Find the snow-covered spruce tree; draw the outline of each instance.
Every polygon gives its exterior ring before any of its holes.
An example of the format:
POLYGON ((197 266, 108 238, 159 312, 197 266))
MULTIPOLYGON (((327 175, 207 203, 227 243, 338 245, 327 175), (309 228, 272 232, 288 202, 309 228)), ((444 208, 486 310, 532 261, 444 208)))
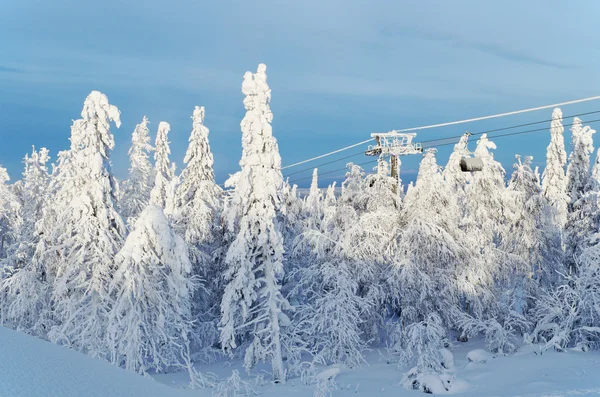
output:
POLYGON ((583 349, 591 348, 596 349, 600 348, 600 288, 600 246, 596 245, 584 250, 582 254, 577 258, 577 273, 569 274, 563 274, 563 283, 557 288, 548 290, 537 299, 536 305, 532 313, 536 325, 531 335, 527 336, 526 341, 538 343, 543 343, 543 349, 553 348, 562 352, 568 346, 578 346, 583 349))
POLYGON ((125 219, 133 219, 148 205, 150 198, 150 193, 154 182, 153 167, 149 159, 149 153, 154 150, 150 143, 148 124, 148 119, 144 116, 141 123, 137 124, 132 134, 132 145, 128 152, 130 160, 129 174, 128 179, 123 182, 121 189, 120 209, 125 219))
POLYGON ((46 163, 49 159, 48 150, 43 148, 38 152, 33 148, 31 156, 26 155, 24 160, 25 166, 22 183, 23 187, 22 194, 23 198, 22 213, 23 220, 19 232, 19 240, 14 244, 6 261, 6 278, 2 281, 5 294, 4 308, 3 313, 5 324, 19 331, 41 336, 42 330, 38 329, 40 314, 45 308, 41 300, 41 293, 48 288, 43 279, 43 273, 36 262, 32 260, 39 237, 36 231, 36 223, 42 218, 42 209, 46 201, 49 182, 49 175, 46 163))
POLYGON ((151 191, 151 202, 165 209, 167 208, 171 199, 170 194, 172 187, 172 183, 175 177, 174 164, 169 163, 170 150, 168 138, 170 127, 169 123, 161 121, 158 126, 157 136, 155 142, 155 152, 154 156, 155 162, 155 166, 154 185, 151 191))
POLYGON ((243 156, 240 161, 241 171, 237 176, 237 180, 228 210, 232 214, 225 214, 225 219, 240 216, 233 224, 234 230, 230 232, 236 236, 229 247, 225 260, 226 269, 225 278, 227 283, 221 304, 220 339, 223 349, 230 352, 241 343, 250 342, 245 355, 245 366, 248 371, 257 361, 271 361, 274 381, 285 382, 285 374, 282 355, 280 317, 289 305, 281 293, 280 281, 283 273, 283 236, 278 220, 278 214, 282 201, 283 178, 280 170, 281 160, 276 140, 273 136, 271 123, 273 116, 270 109, 271 92, 266 82, 266 65, 260 64, 255 75, 248 71, 244 76, 242 91, 246 96, 244 103, 247 112, 241 123, 243 156))
POLYGON ((565 173, 566 155, 563 136, 564 128, 562 124, 562 112, 559 108, 555 108, 552 115, 552 120, 550 129, 551 137, 551 141, 547 148, 546 165, 542 178, 542 184, 543 194, 555 211, 554 218, 554 223, 562 229, 567 221, 567 215, 569 198, 566 192, 567 184, 565 173))
POLYGON ((175 234, 161 208, 150 203, 140 214, 123 247, 115 257, 116 271, 111 282, 109 291, 114 303, 108 316, 107 337, 111 363, 143 375, 149 371, 163 372, 181 368, 188 368, 189 360, 189 335, 192 329, 191 306, 194 284, 191 275, 191 268, 186 245, 182 238, 175 234))
POLYGON ((490 149, 496 149, 484 133, 479 140, 475 155, 482 159, 484 166, 482 171, 475 174, 467 190, 467 200, 469 204, 467 214, 462 223, 462 228, 465 232, 465 245, 471 247, 475 247, 471 260, 461 270, 458 280, 467 280, 474 289, 475 299, 466 301, 465 314, 458 317, 458 326, 466 337, 484 333, 488 348, 494 351, 507 352, 514 350, 514 338, 527 327, 527 322, 519 311, 519 303, 523 297, 522 290, 514 281, 527 277, 531 272, 530 266, 517 255, 503 250, 503 245, 510 233, 510 222, 505 221, 514 217, 504 181, 505 172, 501 165, 494 159, 490 149))
POLYGON ((484 166, 481 172, 475 173, 472 177, 471 183, 467 186, 466 197, 468 204, 465 216, 460 223, 461 228, 464 232, 463 242, 470 247, 474 247, 474 256, 461 270, 461 279, 469 280, 480 288, 476 295, 480 297, 469 303, 468 311, 477 316, 482 315, 487 304, 494 304, 495 300, 491 293, 494 288, 496 279, 509 274, 507 258, 498 250, 505 232, 506 198, 505 172, 500 163, 495 160, 490 150, 496 149, 496 145, 487 138, 487 134, 483 134, 478 141, 475 156, 483 161, 484 166))
POLYGON ((299 333, 313 355, 315 361, 325 364, 342 363, 354 367, 365 362, 362 353, 368 345, 363 330, 365 313, 371 310, 368 299, 359 296, 358 268, 364 264, 355 260, 351 247, 347 243, 351 237, 351 228, 356 226, 358 218, 357 213, 349 198, 356 193, 354 188, 362 190, 364 182, 362 169, 350 163, 347 178, 343 185, 346 197, 340 199, 336 206, 332 185, 329 190, 329 205, 324 207, 324 217, 319 224, 307 223, 295 249, 304 256, 308 266, 297 269, 293 277, 296 281, 290 295, 295 301, 300 303, 295 312, 294 322, 299 333))
POLYGON ((565 253, 566 264, 567 268, 575 270, 575 258, 580 255, 583 250, 589 246, 587 240, 589 237, 590 222, 593 218, 593 214, 590 211, 591 197, 585 197, 592 187, 594 183, 590 181, 590 156, 593 151, 593 142, 592 135, 596 132, 588 126, 582 128, 580 124, 580 120, 576 119, 575 129, 573 131, 574 144, 570 159, 569 166, 567 170, 568 186, 567 191, 570 198, 568 215, 564 233, 565 253))
POLYGON ((215 182, 213 167, 214 162, 208 139, 209 130, 204 124, 204 107, 195 107, 192 117, 193 125, 188 147, 184 161, 186 165, 181 174, 175 195, 172 213, 174 228, 184 239, 188 247, 193 275, 200 277, 204 285, 196 290, 192 307, 192 314, 195 321, 194 331, 192 337, 194 350, 213 345, 218 339, 215 321, 219 314, 219 305, 223 288, 221 274, 213 251, 223 243, 219 225, 221 189, 215 182))
POLYGON ((305 215, 308 222, 318 223, 322 216, 322 208, 323 196, 318 186, 318 170, 316 167, 313 171, 313 175, 309 192, 304 201, 304 205, 305 215))
POLYGON ((56 325, 49 333, 49 339, 53 342, 67 345, 95 357, 106 358, 105 334, 107 317, 110 307, 108 288, 114 268, 114 257, 123 244, 125 229, 124 222, 116 210, 115 181, 111 173, 109 152, 114 146, 114 139, 110 129, 109 120, 114 121, 118 128, 120 124, 120 111, 113 105, 109 104, 107 97, 98 91, 92 91, 85 101, 81 115, 82 119, 74 121, 71 132, 71 153, 62 156, 56 194, 48 204, 50 208, 44 210, 44 218, 39 231, 41 235, 34 257, 42 265, 48 280, 52 285, 52 307, 56 325))
POLYGON ((301 233, 303 215, 303 207, 304 203, 302 199, 298 197, 297 185, 290 185, 287 179, 284 183, 282 191, 283 197, 283 205, 281 209, 280 220, 283 228, 284 244, 286 252, 288 251, 293 244, 294 239, 301 233))
POLYGON ((569 220, 566 226, 567 233, 566 237, 567 253, 567 270, 575 270, 574 260, 587 248, 597 244, 600 236, 596 234, 600 228, 600 150, 599 150, 582 195, 573 205, 573 210, 569 215, 569 220))
POLYGON ((569 161, 566 174, 567 184, 567 192, 570 199, 569 204, 569 209, 572 210, 572 206, 580 197, 583 193, 590 176, 590 157, 594 150, 593 143, 593 135, 596 131, 592 129, 588 126, 582 127, 580 118, 575 117, 572 128, 572 151, 569 157, 569 161))
POLYGON ((561 247, 560 230, 553 225, 552 218, 552 212, 546 199, 543 195, 538 176, 531 168, 532 156, 523 157, 516 155, 517 162, 513 165, 514 171, 508 186, 508 203, 511 215, 507 220, 509 228, 502 241, 502 249, 508 253, 516 256, 530 269, 528 277, 524 278, 521 286, 528 296, 536 296, 536 290, 542 283, 546 284, 556 279, 557 271, 561 271, 563 255, 561 247))
POLYGON ((465 156, 469 156, 468 141, 469 133, 465 133, 455 145, 453 151, 450 156, 446 166, 443 171, 442 175, 452 194, 456 196, 456 199, 461 209, 461 215, 464 214, 465 202, 465 192, 467 184, 470 180, 470 174, 462 171, 460 167, 460 160, 465 156))
POLYGON ((11 188, 7 183, 10 179, 7 170, 0 166, 0 261, 4 259, 7 255, 10 247, 18 240, 18 234, 21 222, 21 206, 16 196, 11 188))
POLYGON ((335 181, 330 185, 329 185, 326 191, 326 192, 323 204, 324 211, 326 208, 330 208, 335 206, 337 202, 337 199, 335 191, 336 187, 336 181, 335 181))
POLYGON ((402 327, 424 320, 426 314, 436 312, 448 327, 452 324, 452 318, 459 305, 459 295, 456 289, 458 271, 466 256, 466 251, 456 239, 460 235, 457 226, 458 207, 455 198, 446 186, 436 160, 434 150, 428 150, 420 164, 417 182, 406 194, 401 220, 402 229, 400 234, 397 252, 386 278, 394 312, 399 315, 402 327))
POLYGON ((416 184, 408 190, 400 218, 401 230, 395 257, 385 276, 392 312, 400 320, 391 323, 390 336, 395 351, 400 352, 404 362, 415 358, 417 366, 405 375, 405 387, 422 388, 423 377, 443 371, 441 351, 447 330, 454 327, 456 317, 461 311, 461 299, 474 299, 469 296, 473 288, 468 279, 460 281, 460 270, 469 260, 469 250, 462 246, 458 220, 459 212, 456 197, 444 180, 432 149, 426 152, 421 162, 416 184))

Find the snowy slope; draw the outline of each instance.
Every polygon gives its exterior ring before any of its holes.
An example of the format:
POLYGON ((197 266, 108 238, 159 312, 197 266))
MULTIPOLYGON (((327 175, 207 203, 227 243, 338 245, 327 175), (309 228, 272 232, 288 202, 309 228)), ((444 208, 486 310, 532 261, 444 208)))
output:
POLYGON ((0 328, 0 396, 23 397, 165 397, 190 395, 183 391, 168 387, 152 380, 118 368, 106 363, 65 348, 1 327, 0 328))

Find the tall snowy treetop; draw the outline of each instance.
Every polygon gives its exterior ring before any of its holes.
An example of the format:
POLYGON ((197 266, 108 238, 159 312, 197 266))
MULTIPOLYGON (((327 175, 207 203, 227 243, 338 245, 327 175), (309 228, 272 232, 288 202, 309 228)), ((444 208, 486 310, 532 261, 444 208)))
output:
POLYGON ((154 157, 156 162, 158 170, 164 172, 168 173, 170 166, 168 155, 171 155, 168 139, 168 135, 170 131, 170 124, 166 122, 162 121, 158 124, 158 129, 155 144, 155 153, 154 157))
POLYGON ((84 122, 98 121, 97 131, 100 133, 100 138, 107 147, 112 150, 114 147, 114 139, 110 131, 109 121, 113 121, 118 129, 121 124, 119 109, 114 105, 110 104, 106 95, 98 91, 92 91, 85 100, 81 115, 84 122))
MULTIPOLYGON (((140 152, 147 151, 151 151, 154 149, 150 144, 150 140, 148 128, 147 126, 149 122, 148 118, 144 115, 141 123, 137 124, 135 129, 132 135, 132 145, 128 152, 130 156, 135 153, 140 152)), ((148 156, 144 154, 145 158, 148 156)))
POLYGON ((11 179, 10 178, 6 169, 0 166, 0 184, 7 182, 11 179))
POLYGON ((241 126, 243 134, 242 139, 243 148, 244 148, 240 164, 243 168, 244 164, 271 166, 277 169, 281 169, 281 158, 277 147, 277 143, 272 133, 272 128, 271 124, 273 117, 270 107, 271 91, 267 83, 266 69, 266 65, 260 64, 257 69, 257 73, 245 72, 244 79, 242 85, 242 91, 246 96, 244 100, 244 105, 247 111, 246 115, 242 121, 241 126))
POLYGON ((564 130, 564 128, 562 124, 562 115, 563 117, 562 110, 559 108, 555 108, 553 111, 552 117, 551 128, 551 133, 554 134, 563 134, 564 130))

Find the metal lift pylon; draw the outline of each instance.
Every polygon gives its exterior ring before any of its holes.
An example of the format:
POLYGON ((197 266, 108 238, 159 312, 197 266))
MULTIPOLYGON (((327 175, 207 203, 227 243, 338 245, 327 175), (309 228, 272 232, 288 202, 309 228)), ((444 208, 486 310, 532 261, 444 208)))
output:
POLYGON ((397 193, 400 182, 400 167, 401 163, 400 156, 423 153, 423 149, 421 144, 412 141, 416 137, 416 133, 401 133, 392 131, 385 133, 372 133, 371 137, 375 138, 377 144, 369 146, 365 154, 369 156, 390 157, 390 175, 396 182, 393 190, 397 193))

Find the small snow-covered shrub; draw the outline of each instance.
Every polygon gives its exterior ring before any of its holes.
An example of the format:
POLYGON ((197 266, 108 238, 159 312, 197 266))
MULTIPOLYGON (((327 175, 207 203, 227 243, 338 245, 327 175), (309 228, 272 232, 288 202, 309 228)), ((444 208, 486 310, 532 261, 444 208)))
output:
POLYGON ((336 376, 340 373, 340 368, 334 367, 323 370, 313 378, 316 385, 314 395, 314 397, 331 397, 333 390, 337 389, 337 385, 335 381, 336 376))
POLYGON ((212 397, 237 397, 255 395, 259 395, 252 387, 250 382, 243 380, 240 376, 239 371, 233 370, 231 376, 225 380, 217 384, 215 388, 212 393, 212 397))
POLYGON ((512 310, 509 310, 498 319, 494 318, 482 319, 463 314, 457 323, 465 336, 472 337, 478 335, 484 335, 486 342, 486 348, 490 351, 496 353, 514 353, 517 349, 517 343, 519 336, 529 329, 529 323, 524 316, 512 310))
POLYGON ((493 358, 493 355, 486 351, 482 349, 476 349, 469 351, 467 354, 467 359, 469 362, 480 363, 486 363, 489 359, 493 358))
POLYGON ((543 350, 551 348, 561 351, 568 347, 583 343, 594 349, 598 349, 600 344, 600 247, 597 245, 584 251, 577 261, 579 274, 563 275, 564 283, 552 291, 546 291, 539 297, 536 305, 531 313, 536 325, 531 334, 526 337, 527 342, 544 344, 543 350))

